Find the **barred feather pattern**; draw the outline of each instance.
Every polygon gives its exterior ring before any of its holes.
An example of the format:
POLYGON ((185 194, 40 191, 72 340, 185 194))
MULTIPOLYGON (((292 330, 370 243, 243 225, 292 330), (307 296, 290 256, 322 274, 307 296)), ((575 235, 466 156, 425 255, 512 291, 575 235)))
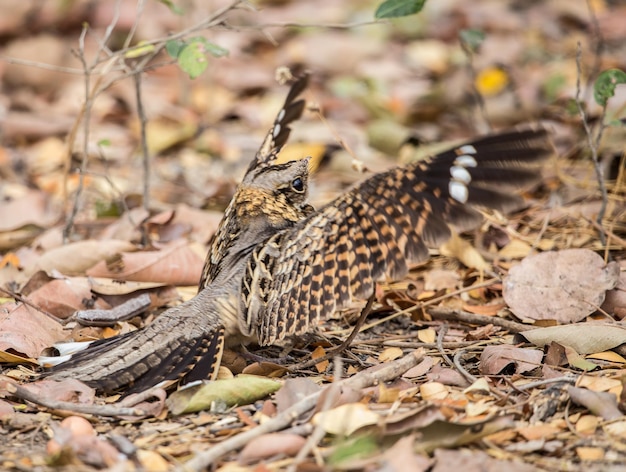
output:
POLYGON ((373 292, 375 282, 384 278, 397 279, 406 273, 410 264, 428 259, 428 248, 440 245, 450 237, 450 225, 467 230, 481 221, 481 215, 472 207, 484 207, 507 211, 519 206, 522 200, 510 190, 538 179, 538 168, 528 167, 544 160, 550 153, 545 129, 530 129, 485 137, 425 160, 377 174, 337 199, 254 248, 248 260, 241 287, 242 328, 245 335, 255 335, 261 345, 270 344, 286 336, 306 332, 311 326, 357 298, 366 298, 373 292))

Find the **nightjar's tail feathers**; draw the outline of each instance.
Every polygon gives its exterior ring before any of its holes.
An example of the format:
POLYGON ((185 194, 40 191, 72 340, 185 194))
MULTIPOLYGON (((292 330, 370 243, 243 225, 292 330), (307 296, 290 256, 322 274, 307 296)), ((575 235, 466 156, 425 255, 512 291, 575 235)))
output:
POLYGON ((509 211, 520 203, 521 199, 510 191, 510 187, 540 179, 540 170, 531 166, 546 159, 551 152, 545 129, 511 132, 485 137, 422 161, 375 175, 295 225, 277 234, 255 249, 248 262, 241 286, 242 293, 241 308, 244 334, 255 333, 260 344, 270 344, 289 335, 305 332, 313 324, 352 302, 354 298, 367 298, 373 291, 375 282, 386 277, 396 279, 405 275, 410 264, 426 260, 429 255, 428 247, 435 247, 447 241, 451 234, 449 224, 465 229, 482 221, 481 215, 472 207, 479 206, 509 211))
POLYGON ((222 356, 225 329, 219 312, 212 309, 211 299, 204 294, 165 312, 144 329, 96 342, 85 350, 72 355, 71 359, 54 367, 47 376, 52 379, 75 378, 101 391, 110 392, 125 386, 131 386, 124 393, 130 393, 142 390, 168 380, 176 380, 191 381, 215 377, 222 356))

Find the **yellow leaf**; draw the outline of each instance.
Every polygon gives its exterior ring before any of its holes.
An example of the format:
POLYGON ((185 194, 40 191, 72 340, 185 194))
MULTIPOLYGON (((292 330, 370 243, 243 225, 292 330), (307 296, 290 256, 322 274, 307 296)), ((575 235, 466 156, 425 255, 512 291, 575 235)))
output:
POLYGON ((146 44, 145 41, 140 41, 137 46, 127 51, 124 55, 125 58, 136 58, 144 55, 154 51, 155 50, 155 46, 151 44, 146 44))
POLYGON ((493 96, 502 92, 507 86, 509 82, 508 74, 501 67, 490 67, 485 69, 484 69, 478 73, 475 82, 476 88, 481 95, 486 96, 493 96))
POLYGON ((159 454, 153 451, 140 449, 136 452, 138 461, 142 465, 144 470, 148 470, 157 472, 162 471, 164 472, 170 469, 169 463, 159 454))
POLYGON ((309 164, 309 171, 312 173, 316 171, 320 164, 326 152, 326 144, 322 143, 292 143, 286 145, 281 151, 277 158, 276 162, 277 164, 284 163, 295 160, 300 160, 307 156, 311 157, 309 164))
POLYGON ((614 388, 621 386, 621 382, 617 379, 613 379, 605 377, 599 377, 586 375, 582 375, 577 382, 577 386, 583 388, 598 392, 608 391, 614 388))
POLYGON ((443 400, 448 396, 448 392, 447 388, 444 384, 437 382, 428 382, 420 385, 420 394, 424 400, 443 400))
POLYGON ((510 259, 520 259, 528 255, 532 250, 531 246, 527 243, 518 239, 513 239, 497 253, 501 256, 510 259))
POLYGON ((392 403, 398 400, 400 390, 397 388, 389 388, 383 383, 379 384, 379 388, 378 403, 392 403))
MULTIPOLYGON (((318 346, 312 353, 311 355, 312 359, 318 359, 323 357, 326 353, 326 352, 322 346, 318 346)), ((316 364, 315 366, 319 373, 321 373, 325 372, 329 365, 329 361, 327 359, 316 364)))
POLYGON ((382 362, 386 362, 394 360, 402 357, 403 353, 402 349, 397 347, 390 347, 383 350, 379 355, 378 360, 382 362))
POLYGON ((436 333, 434 329, 432 328, 425 328, 427 329, 422 329, 417 332, 417 336, 420 341, 424 343, 434 343, 436 340, 436 333))
POLYGON ((599 447, 577 447, 576 452, 580 460, 585 461, 599 461, 604 459, 605 453, 604 449, 599 447))
POLYGON ((463 239, 453 232, 451 238, 446 243, 441 246, 441 254, 450 257, 455 257, 469 268, 473 268, 479 270, 485 270, 489 269, 489 265, 480 254, 470 243, 463 239))
POLYGON ((624 364, 626 363, 626 359, 617 353, 612 351, 604 351, 606 352, 601 352, 587 355, 586 357, 589 358, 624 364))
POLYGON ((599 418, 593 415, 582 415, 576 423, 576 432, 588 436, 594 434, 599 424, 599 418))

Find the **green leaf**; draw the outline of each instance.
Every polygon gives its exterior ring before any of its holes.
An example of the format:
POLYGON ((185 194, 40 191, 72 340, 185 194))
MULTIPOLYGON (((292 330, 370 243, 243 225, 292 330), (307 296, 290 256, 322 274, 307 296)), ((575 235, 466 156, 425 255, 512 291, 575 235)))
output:
POLYGON ((172 12, 178 15, 182 15, 184 12, 184 10, 178 6, 171 0, 159 0, 160 2, 161 3, 168 7, 172 12))
POLYGON ((208 61, 205 55, 204 47, 201 42, 196 41, 186 45, 178 55, 178 63, 182 70, 188 74, 191 79, 194 79, 203 73, 208 66, 208 61))
POLYGON ((108 147, 112 145, 111 140, 107 138, 103 138, 97 142, 97 145, 100 147, 108 147))
POLYGON ((342 463, 348 463, 376 454, 380 448, 373 436, 369 435, 362 436, 357 436, 343 441, 333 447, 333 451, 329 459, 329 463, 339 469, 342 463))
POLYGON ((178 59, 180 53, 186 45, 185 41, 179 40, 168 40, 165 47, 168 54, 173 58, 178 59))
POLYGON ((626 74, 624 71, 617 69, 609 69, 601 73, 594 84, 594 98, 597 103, 602 106, 606 106, 609 99, 614 96, 616 86, 619 84, 626 84, 626 74))
POLYGON ((280 381, 258 376, 242 374, 234 378, 212 381, 201 385, 179 390, 171 394, 166 401, 171 414, 176 415, 210 409, 212 404, 216 403, 225 405, 229 407, 249 404, 264 398, 278 390, 282 385, 280 381))
POLYGON ((199 36, 197 37, 193 37, 188 40, 189 43, 200 43, 203 45, 205 52, 207 52, 215 57, 223 57, 229 54, 228 50, 209 41, 203 37, 199 36))
POLYGON ((474 29, 465 29, 460 31, 459 36, 461 43, 468 49, 472 52, 476 52, 484 40, 485 39, 485 35, 483 31, 474 29))
POLYGON ((119 202, 100 201, 100 200, 95 202, 96 218, 119 217, 124 212, 119 202))
POLYGON ((387 0, 380 4, 375 13, 375 18, 378 19, 400 17, 412 15, 417 13, 422 10, 426 0, 387 0))
POLYGON ((230 53, 229 52, 228 50, 220 46, 210 42, 206 42, 205 47, 208 53, 217 58, 226 56, 230 53))

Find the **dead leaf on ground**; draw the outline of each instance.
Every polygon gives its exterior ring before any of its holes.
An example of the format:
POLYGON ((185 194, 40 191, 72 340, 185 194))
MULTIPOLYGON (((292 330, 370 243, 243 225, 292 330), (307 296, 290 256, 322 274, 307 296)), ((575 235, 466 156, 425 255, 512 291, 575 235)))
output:
POLYGON ((6 351, 11 350, 31 358, 37 358, 44 349, 66 339, 67 335, 59 324, 40 312, 23 304, 6 303, 0 306, 0 351, 6 351))
POLYGON ((585 407, 591 412, 607 421, 615 420, 624 416, 617 406, 617 397, 613 394, 606 392, 596 392, 583 388, 568 386, 567 391, 573 402, 585 407))
POLYGON ((39 397, 52 400, 82 404, 93 404, 95 397, 95 389, 94 389, 79 381, 74 379, 65 379, 61 381, 43 379, 33 383, 23 385, 23 387, 39 397))
POLYGON ((593 251, 586 249, 570 249, 560 251, 548 252, 527 257, 518 265, 512 267, 504 281, 503 290, 503 297, 513 313, 521 319, 544 320, 555 320, 561 323, 571 323, 579 321, 595 311, 604 301, 606 291, 615 287, 619 278, 619 267, 617 263, 605 264, 602 258, 593 251))
POLYGON ((285 380, 281 388, 276 392, 275 397, 277 411, 279 413, 289 408, 305 397, 318 392, 322 388, 309 378, 300 378, 290 378, 285 380))
POLYGON ((126 241, 114 240, 87 240, 68 244, 50 250, 45 253, 38 259, 33 268, 26 268, 33 271, 40 270, 48 272, 55 270, 67 276, 78 275, 84 275, 87 270, 95 264, 117 253, 134 251, 136 249, 134 245, 126 241))
POLYGON ((174 285, 196 285, 200 278, 204 262, 200 256, 190 248, 187 243, 176 242, 159 251, 147 251, 128 253, 119 253, 114 259, 110 258, 107 262, 101 261, 86 272, 89 276, 98 277, 107 277, 118 280, 145 282, 156 282, 174 285))
MULTIPOLYGON (((85 278, 71 278, 53 279, 35 290, 29 293, 26 299, 35 306, 61 319, 69 318, 75 311, 87 308, 86 304, 91 302, 93 297, 89 281, 85 278)), ((91 308, 98 309, 107 309, 111 307, 101 299, 95 299, 92 304, 91 308)))
POLYGON ((437 449, 434 454, 434 466, 431 472, 439 472, 456 471, 461 470, 465 472, 496 472, 500 471, 515 472, 536 472, 536 467, 530 464, 526 464, 520 461, 499 459, 490 456, 483 451, 471 450, 457 450, 437 449))
POLYGON ((566 345, 571 347, 580 354, 589 354, 607 351, 620 345, 626 343, 626 328, 615 324, 589 323, 583 323, 574 325, 556 326, 528 330, 516 335, 526 339, 536 345, 542 347, 554 341, 562 345, 566 345))
POLYGON ((330 410, 317 413, 312 420, 313 424, 318 425, 327 433, 337 435, 348 436, 364 426, 377 425, 382 416, 370 410, 367 405, 360 403, 351 403, 338 406, 330 410))
POLYGON ((543 357, 543 352, 536 349, 517 348, 513 346, 501 345, 499 346, 486 346, 481 354, 479 367, 482 374, 487 375, 497 375, 510 366, 513 366, 515 373, 522 374, 533 370, 541 366, 541 362, 543 357))

